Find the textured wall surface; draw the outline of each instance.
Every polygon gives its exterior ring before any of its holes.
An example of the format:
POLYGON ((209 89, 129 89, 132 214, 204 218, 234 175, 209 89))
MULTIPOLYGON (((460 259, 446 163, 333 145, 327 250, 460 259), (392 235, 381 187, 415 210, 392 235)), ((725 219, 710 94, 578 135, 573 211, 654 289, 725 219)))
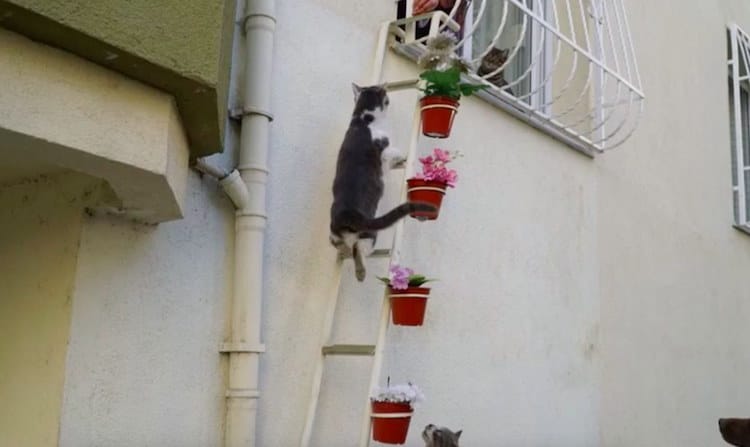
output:
POLYGON ((189 150, 183 125, 179 118, 173 97, 165 93, 60 50, 39 44, 17 34, 0 29, 0 86, 0 151, 4 158, 26 158, 86 173, 107 180, 118 195, 123 213, 151 222, 180 218, 188 167, 189 150))
POLYGON ((233 21, 235 6, 235 0, 180 0, 158 1, 141 0, 131 1, 109 0, 92 2, 83 0, 48 1, 44 0, 0 0, 0 27, 5 27, 28 36, 33 39, 68 51, 170 93, 176 97, 183 120, 187 122, 193 153, 203 155, 220 151, 226 109, 231 43, 235 27, 233 21))
POLYGON ((217 348, 224 338, 230 291, 232 215, 230 205, 214 182, 200 179, 194 174, 190 177, 185 218, 179 222, 147 226, 107 217, 87 218, 83 225, 76 278, 60 436, 60 446, 67 447, 103 445, 112 446, 154 445, 195 447, 220 445, 223 434, 225 367, 217 348))
POLYGON ((223 0, 174 0, 154 2, 147 0, 132 0, 124 2, 119 0, 102 0, 94 2, 83 0, 48 1, 44 0, 11 0, 15 4, 90 35, 121 49, 135 54, 160 65, 168 67, 189 77, 202 80, 211 84, 216 84, 219 69, 218 62, 220 55, 226 4, 232 4, 223 0))
MULTIPOLYGON (((599 446, 598 319, 595 208, 595 163, 477 99, 463 101, 451 140, 422 144, 422 154, 436 146, 464 151, 465 157, 457 162, 459 186, 448 193, 438 222, 407 224, 403 262, 441 280, 435 283, 424 328, 391 328, 383 376, 397 382, 411 380, 422 387, 428 399, 416 412, 407 446, 423 445, 418 433, 427 422, 465 429, 464 445, 542 445, 599 446)), ((291 446, 298 442, 307 403, 323 318, 324 303, 330 292, 335 255, 327 240, 330 191, 336 155, 353 106, 350 82, 368 83, 378 24, 395 14, 392 2, 318 0, 298 3, 279 2, 273 128, 265 317, 265 341, 269 350, 263 357, 259 446, 291 446), (313 48, 302 47, 299 42, 311 42, 313 48)), ((336 447, 356 445, 367 389, 370 359, 330 359, 312 445, 336 447)), ((365 285, 355 284, 349 263, 345 264, 343 296, 334 337, 339 342, 369 343, 374 340, 383 289, 373 277, 386 273, 385 261, 372 261, 365 285)), ((406 150, 416 93, 402 92, 391 95, 394 143, 406 150)), ((415 77, 414 65, 389 55, 387 79, 415 77)), ((382 207, 394 206, 400 171, 389 177, 390 198, 382 207)))
POLYGON ((57 446, 65 367, 65 356, 68 338, 83 206, 96 188, 96 182, 76 175, 61 173, 52 177, 45 177, 0 189, 0 402, 0 445, 47 447, 57 446))
MULTIPOLYGON (((632 141, 592 161, 477 99, 463 101, 451 140, 422 144, 422 154, 435 146, 461 150, 458 188, 449 192, 439 221, 407 224, 403 262, 437 278, 423 328, 391 328, 383 373, 396 382, 410 380, 423 387, 428 399, 415 413, 407 446, 420 446, 419 431, 428 422, 464 429, 465 446, 722 446, 715 423, 718 416, 747 414, 750 342, 743 330, 750 315, 745 284, 750 262, 750 237, 733 229, 726 82, 725 23, 735 21, 750 30, 750 7, 740 0, 691 1, 677 9, 643 0, 627 0, 627 6, 647 98, 646 114, 632 141), (701 29, 677 39, 677 29, 701 29)), ((225 371, 216 347, 226 334, 231 270, 232 211, 213 181, 189 175, 185 220, 151 228, 111 218, 84 218, 76 277, 59 444, 65 447, 151 445, 215 446, 221 443, 225 371)), ((258 446, 296 446, 302 427, 323 318, 335 271, 334 254, 327 241, 330 188, 336 155, 352 105, 349 82, 367 83, 378 22, 392 18, 392 2, 316 0, 278 3, 275 78, 264 311, 264 336, 258 446)), ((313 446, 350 447, 357 438, 369 374, 369 359, 336 359, 328 362, 313 446)), ((373 277, 385 273, 385 262, 371 261, 368 282, 358 285, 347 262, 334 342, 368 343, 374 339, 382 290, 373 277)), ((393 142, 405 149, 415 92, 392 94, 393 142)), ((388 56, 387 78, 400 79, 416 75, 412 63, 388 56)), ((385 209, 394 204, 399 172, 389 175, 385 209)))
POLYGON ((645 113, 633 138, 624 146, 597 159, 599 192, 597 210, 602 318, 602 357, 603 361, 602 422, 603 446, 722 446, 716 419, 728 415, 746 417, 750 412, 750 360, 748 272, 750 268, 750 237, 733 229, 727 76, 727 50, 726 25, 733 22, 750 31, 750 3, 741 0, 683 1, 677 9, 669 2, 628 0, 627 5, 647 101, 645 113))

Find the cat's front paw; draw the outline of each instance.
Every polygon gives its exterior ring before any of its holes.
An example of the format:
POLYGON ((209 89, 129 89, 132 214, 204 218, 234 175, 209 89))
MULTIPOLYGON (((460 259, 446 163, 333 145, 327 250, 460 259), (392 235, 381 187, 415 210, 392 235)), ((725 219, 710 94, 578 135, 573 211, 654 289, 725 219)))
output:
POLYGON ((407 160, 407 158, 402 156, 399 156, 391 160, 391 169, 401 169, 405 168, 407 160))

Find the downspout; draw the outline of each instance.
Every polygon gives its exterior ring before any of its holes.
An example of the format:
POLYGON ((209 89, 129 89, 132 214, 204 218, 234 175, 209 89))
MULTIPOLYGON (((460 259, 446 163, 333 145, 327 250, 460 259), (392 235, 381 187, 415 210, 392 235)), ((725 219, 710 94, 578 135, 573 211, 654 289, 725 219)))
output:
POLYGON ((274 12, 275 0, 247 0, 241 24, 245 35, 243 103, 238 166, 231 174, 221 176, 221 185, 236 206, 231 335, 230 341, 224 344, 221 350, 229 355, 229 374, 226 395, 225 447, 254 447, 256 439, 257 400, 259 396, 259 368, 260 354, 266 350, 261 340, 264 238, 266 223, 266 206, 267 158, 269 147, 270 100, 275 19, 274 12))

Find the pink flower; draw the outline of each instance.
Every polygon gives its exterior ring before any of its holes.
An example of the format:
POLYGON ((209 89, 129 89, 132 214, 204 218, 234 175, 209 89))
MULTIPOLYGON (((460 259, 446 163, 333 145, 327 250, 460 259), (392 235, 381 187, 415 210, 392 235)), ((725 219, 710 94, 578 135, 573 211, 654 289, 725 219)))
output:
POLYGON ((452 159, 450 152, 436 148, 435 150, 434 148, 434 153, 436 160, 437 160, 444 163, 450 162, 452 159))
POLYGON ((446 164, 450 162, 459 155, 449 151, 435 148, 432 156, 423 157, 419 159, 423 166, 422 172, 415 175, 415 178, 427 181, 433 181, 446 183, 450 187, 454 187, 457 180, 457 174, 455 170, 446 168, 446 164))
POLYGON ((390 286, 394 289, 399 290, 403 290, 409 288, 409 277, 414 273, 412 269, 401 267, 398 265, 394 265, 390 267, 389 273, 390 281, 390 286))

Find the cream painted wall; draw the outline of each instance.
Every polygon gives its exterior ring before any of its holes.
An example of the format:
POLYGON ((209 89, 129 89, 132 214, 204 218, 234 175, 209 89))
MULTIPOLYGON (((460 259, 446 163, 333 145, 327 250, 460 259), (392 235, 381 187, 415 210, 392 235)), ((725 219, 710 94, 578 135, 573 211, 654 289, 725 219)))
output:
POLYGON ((17 34, 0 29, 0 140, 0 158, 33 160, 81 172, 107 181, 118 197, 118 202, 109 204, 113 210, 132 218, 151 223, 181 218, 189 154, 187 138, 172 96, 65 52, 37 43, 17 34))
POLYGON ((68 341, 75 274, 83 208, 99 187, 97 181, 73 174, 60 173, 54 176, 39 178, 0 189, 0 403, 0 446, 50 447, 58 445, 58 432, 65 373, 65 357, 68 341))
MULTIPOLYGON (((750 313, 745 287, 750 258, 750 238, 732 229, 724 26, 733 19, 750 29, 750 7, 741 0, 693 1, 678 9, 641 0, 626 2, 648 101, 640 129, 629 143, 593 161, 475 98, 463 102, 452 139, 437 145, 462 150, 459 186, 449 193, 439 222, 408 222, 403 261, 438 278, 423 329, 392 328, 384 373, 396 381, 412 380, 424 388, 428 400, 416 412, 407 446, 422 446, 418 433, 427 422, 465 429, 465 446, 722 446, 715 424, 718 416, 747 414, 750 343, 741 331, 750 313)), ((232 209, 214 182, 189 175, 184 220, 152 227, 104 217, 83 219, 77 266, 60 433, 61 446, 221 445, 225 370, 217 348, 226 334, 232 238, 232 209)), ((278 2, 274 104, 264 309, 264 340, 269 351, 263 355, 258 446, 296 446, 304 416, 323 317, 334 271, 334 253, 327 243, 328 211, 335 156, 351 111, 350 81, 368 82, 377 23, 392 17, 392 2, 317 0, 305 2, 278 2)), ((330 360, 313 445, 350 447, 357 437, 369 372, 369 359, 330 360)), ((368 283, 357 285, 347 263, 335 341, 362 343, 373 341, 382 290, 372 278, 387 268, 383 262, 371 262, 368 283)), ((415 93, 393 94, 394 142, 405 149, 415 93)), ((392 79, 415 76, 413 64, 389 55, 387 74, 392 79)), ((389 206, 399 185, 396 175, 389 177, 389 206)))
MULTIPOLYGON (((423 446, 419 433, 427 422, 465 429, 465 445, 544 445, 554 439, 556 445, 599 446, 598 326, 599 315, 596 254, 596 165, 590 160, 477 99, 463 102, 452 139, 434 145, 463 150, 458 188, 450 191, 439 222, 407 225, 403 261, 437 278, 425 325, 422 329, 395 328, 390 331, 384 374, 396 381, 411 380, 423 387, 428 399, 415 415, 407 446, 423 446)), ((298 442, 310 389, 313 364, 317 356, 324 307, 334 273, 334 252, 327 240, 330 191, 336 155, 352 109, 350 81, 368 82, 378 24, 395 14, 392 2, 318 0, 300 3, 278 2, 278 22, 273 134, 264 337, 269 351, 263 356, 259 446, 293 446, 298 442)), ((331 359, 312 445, 337 447, 356 445, 369 375, 369 359, 331 359)), ((373 342, 383 290, 373 277, 387 270, 384 261, 372 263, 366 284, 355 284, 349 264, 344 271, 345 288, 334 338, 340 342, 373 342)), ((415 92, 392 95, 394 143, 406 149, 415 92)), ((415 77, 413 64, 388 56, 388 79, 415 77)), ((388 181, 392 191, 398 189, 397 174, 388 181)), ((423 152, 435 146, 424 144, 423 152)))
POLYGON ((225 336, 230 292, 232 245, 232 207, 216 183, 191 173, 188 179, 184 220, 153 226, 147 226, 104 216, 85 219, 81 236, 66 374, 66 383, 60 437, 61 447, 100 446, 142 446, 151 445, 197 447, 221 445, 223 433, 225 363, 218 349, 225 336))
POLYGON ((726 24, 734 22, 750 30, 750 3, 741 0, 683 1, 678 9, 670 2, 628 0, 627 5, 647 99, 645 113, 633 138, 625 146, 596 159, 599 190, 597 208, 598 248, 601 270, 599 294, 602 308, 602 429, 604 446, 723 446, 718 433, 717 418, 730 415, 745 417, 750 413, 750 341, 746 332, 750 311, 750 294, 747 287, 750 268, 750 238, 732 228, 731 168, 728 113, 726 24))

